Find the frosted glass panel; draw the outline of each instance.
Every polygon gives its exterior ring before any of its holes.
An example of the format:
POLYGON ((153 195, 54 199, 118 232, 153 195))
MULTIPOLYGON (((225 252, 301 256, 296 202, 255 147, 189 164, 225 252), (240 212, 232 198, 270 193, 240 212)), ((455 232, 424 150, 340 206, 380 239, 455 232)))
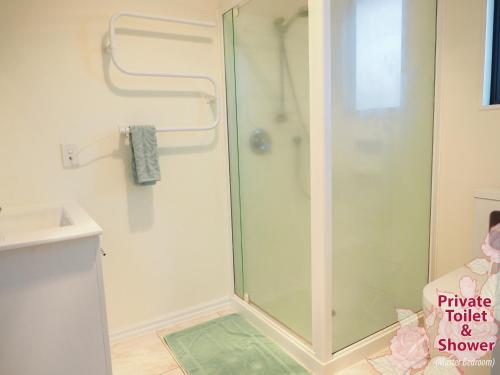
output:
POLYGON ((311 338, 310 231, 308 68, 308 9, 306 0, 252 0, 239 7, 237 12, 225 14, 224 30, 226 45, 226 70, 228 98, 228 121, 231 167, 231 181, 236 292, 307 341, 311 338))
POLYGON ((333 0, 333 31, 332 32, 334 56, 333 67, 333 250, 333 351, 338 351, 397 322, 395 308, 421 310, 422 288, 427 284, 431 195, 436 5, 436 0, 333 0))

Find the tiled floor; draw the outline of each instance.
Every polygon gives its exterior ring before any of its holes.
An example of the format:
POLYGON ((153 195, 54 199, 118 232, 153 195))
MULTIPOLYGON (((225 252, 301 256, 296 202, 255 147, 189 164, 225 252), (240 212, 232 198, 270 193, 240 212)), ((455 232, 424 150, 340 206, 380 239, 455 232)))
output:
MULTIPOLYGON (((232 310, 226 309, 165 328, 156 332, 114 343, 111 346, 113 370, 113 375, 186 375, 174 358, 167 345, 164 343, 163 338, 166 334, 181 330, 189 327, 198 324, 232 313, 232 310)), ((337 374, 340 375, 371 375, 376 373, 368 364, 365 360, 337 374)))
POLYGON ((374 370, 368 363, 365 359, 364 361, 360 362, 357 364, 338 373, 336 374, 339 375, 379 375, 379 373, 374 370))

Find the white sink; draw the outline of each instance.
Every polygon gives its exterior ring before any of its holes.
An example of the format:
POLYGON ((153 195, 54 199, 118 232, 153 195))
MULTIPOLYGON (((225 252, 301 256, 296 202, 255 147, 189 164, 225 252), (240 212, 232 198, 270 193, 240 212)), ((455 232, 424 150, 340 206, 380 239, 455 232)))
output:
POLYGON ((57 204, 40 206, 4 208, 0 211, 0 251, 30 246, 79 238, 101 234, 102 230, 86 213, 76 202, 65 202, 57 204))

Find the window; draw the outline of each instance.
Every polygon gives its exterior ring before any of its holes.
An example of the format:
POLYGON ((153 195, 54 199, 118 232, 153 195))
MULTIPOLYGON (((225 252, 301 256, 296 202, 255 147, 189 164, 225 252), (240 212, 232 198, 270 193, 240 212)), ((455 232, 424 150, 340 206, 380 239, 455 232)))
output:
POLYGON ((500 104, 500 0, 489 0, 487 3, 487 15, 486 46, 485 71, 485 84, 484 97, 483 101, 485 105, 491 105, 500 104))
POLYGON ((401 75, 402 53, 402 0, 357 0, 356 6, 356 108, 359 111, 400 107, 401 98, 401 75))

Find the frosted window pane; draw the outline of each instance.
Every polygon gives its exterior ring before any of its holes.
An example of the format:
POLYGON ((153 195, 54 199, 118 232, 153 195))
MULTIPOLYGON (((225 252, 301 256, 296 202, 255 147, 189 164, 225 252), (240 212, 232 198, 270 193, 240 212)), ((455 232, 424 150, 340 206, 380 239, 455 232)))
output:
POLYGON ((363 110, 399 107, 401 98, 401 54, 402 26, 402 0, 358 0, 356 8, 356 106, 357 110, 363 110))

